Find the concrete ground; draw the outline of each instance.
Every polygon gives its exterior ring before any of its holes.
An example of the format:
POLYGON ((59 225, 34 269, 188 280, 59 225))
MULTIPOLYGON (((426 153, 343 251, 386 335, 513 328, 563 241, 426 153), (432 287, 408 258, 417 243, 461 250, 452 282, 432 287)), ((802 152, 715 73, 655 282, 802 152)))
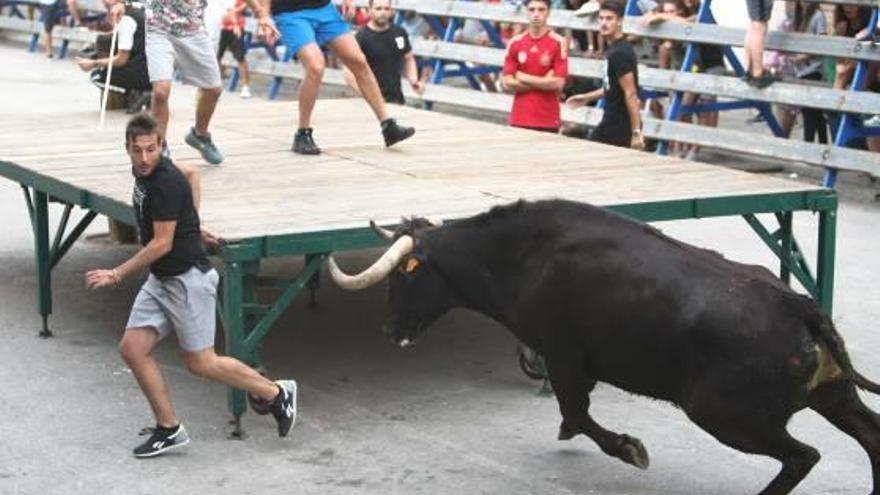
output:
MULTIPOLYGON (((265 342, 264 359, 272 376, 296 378, 300 384, 300 419, 290 437, 278 440, 272 420, 247 413, 243 422, 250 436, 244 441, 228 441, 225 387, 189 376, 170 341, 157 352, 180 415, 194 440, 188 448, 148 461, 130 457, 139 429, 152 423, 147 406, 115 348, 140 280, 127 280, 119 289, 93 292, 83 290, 83 272, 91 268, 113 266, 133 253, 134 248, 93 241, 79 241, 54 272, 53 340, 38 340, 39 318, 36 312, 32 237, 19 185, 0 179, 3 241, 0 245, 0 471, 0 494, 281 493, 374 494, 639 494, 736 495, 757 493, 779 470, 776 461, 741 454, 717 443, 671 406, 600 385, 592 396, 594 417, 609 428, 641 437, 652 456, 651 469, 643 472, 608 457, 584 436, 565 443, 555 440, 560 419, 555 400, 535 395, 539 385, 519 373, 514 354, 515 341, 501 328, 481 316, 456 310, 439 321, 413 349, 394 348, 379 332, 384 296, 382 288, 345 294, 327 282, 319 294, 320 308, 308 311, 300 300, 286 313, 265 342)), ((880 380, 878 321, 880 292, 875 280, 880 273, 878 204, 843 201, 839 218, 836 319, 859 369, 880 380)), ((0 59, 9 70, 0 71, 0 119, 15 119, 33 110, 62 112, 97 108, 97 94, 69 61, 49 61, 12 43, 0 43, 0 59)), ((796 494, 864 494, 872 489, 868 460, 857 444, 810 411, 796 415, 790 429, 795 437, 817 447, 824 456, 796 494)), ((660 227, 677 238, 717 249, 733 259, 776 266, 768 252, 740 218, 661 223, 660 227)), ((816 217, 799 213, 794 223, 806 253, 815 253, 816 217)), ((267 274, 292 274, 300 261, 284 259, 266 263, 267 274)), ((368 263, 377 253, 370 251, 341 256, 347 267, 368 263)), ((185 108, 192 94, 175 87, 175 99, 185 108)), ((91 235, 107 231, 103 220, 88 230, 91 235)), ((878 397, 865 397, 879 411, 878 397)), ((190 118, 180 110, 173 118, 190 118)))

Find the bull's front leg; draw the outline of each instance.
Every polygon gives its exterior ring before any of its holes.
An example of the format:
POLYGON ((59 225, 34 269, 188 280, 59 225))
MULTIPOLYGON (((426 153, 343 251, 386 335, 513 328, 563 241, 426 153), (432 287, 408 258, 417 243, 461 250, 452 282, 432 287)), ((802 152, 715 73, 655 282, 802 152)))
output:
POLYGON ((556 394, 563 420, 561 424, 558 439, 568 440, 581 433, 589 437, 599 446, 601 450, 610 456, 618 458, 641 469, 647 469, 649 465, 649 455, 642 442, 637 438, 624 434, 620 434, 607 430, 597 423, 589 414, 590 394, 596 384, 596 380, 587 375, 583 354, 575 349, 567 349, 548 352, 545 356, 550 381, 556 394))

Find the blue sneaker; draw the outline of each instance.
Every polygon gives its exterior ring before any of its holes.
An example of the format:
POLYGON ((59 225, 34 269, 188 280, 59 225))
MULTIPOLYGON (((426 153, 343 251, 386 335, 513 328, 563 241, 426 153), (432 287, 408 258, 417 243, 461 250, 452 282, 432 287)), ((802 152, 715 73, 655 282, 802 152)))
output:
POLYGON ((210 133, 203 136, 197 135, 194 128, 191 128, 190 131, 185 138, 185 142, 192 147, 199 151, 203 159, 209 163, 216 165, 222 163, 223 159, 222 155, 212 141, 210 133))

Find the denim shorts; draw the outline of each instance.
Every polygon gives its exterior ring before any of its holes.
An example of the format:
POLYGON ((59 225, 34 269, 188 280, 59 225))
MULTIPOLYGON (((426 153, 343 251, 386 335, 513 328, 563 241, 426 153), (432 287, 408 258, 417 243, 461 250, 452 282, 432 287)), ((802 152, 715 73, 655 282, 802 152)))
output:
POLYGON ((351 32, 351 29, 332 2, 320 8, 281 13, 274 16, 275 23, 281 34, 282 41, 290 53, 297 54, 301 48, 313 42, 322 47, 340 36, 351 32))
POLYGON ((766 22, 770 19, 774 2, 774 0, 746 0, 749 17, 751 21, 760 22, 766 22))

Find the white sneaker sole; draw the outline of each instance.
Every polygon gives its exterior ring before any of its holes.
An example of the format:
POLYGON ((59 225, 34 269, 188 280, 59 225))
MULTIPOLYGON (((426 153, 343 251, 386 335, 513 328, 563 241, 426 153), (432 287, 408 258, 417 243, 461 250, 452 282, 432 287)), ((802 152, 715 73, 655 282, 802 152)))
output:
POLYGON ((150 453, 144 454, 134 454, 134 457, 139 458, 146 458, 155 457, 162 454, 178 448, 186 446, 190 443, 190 439, 188 436, 184 441, 150 453))

